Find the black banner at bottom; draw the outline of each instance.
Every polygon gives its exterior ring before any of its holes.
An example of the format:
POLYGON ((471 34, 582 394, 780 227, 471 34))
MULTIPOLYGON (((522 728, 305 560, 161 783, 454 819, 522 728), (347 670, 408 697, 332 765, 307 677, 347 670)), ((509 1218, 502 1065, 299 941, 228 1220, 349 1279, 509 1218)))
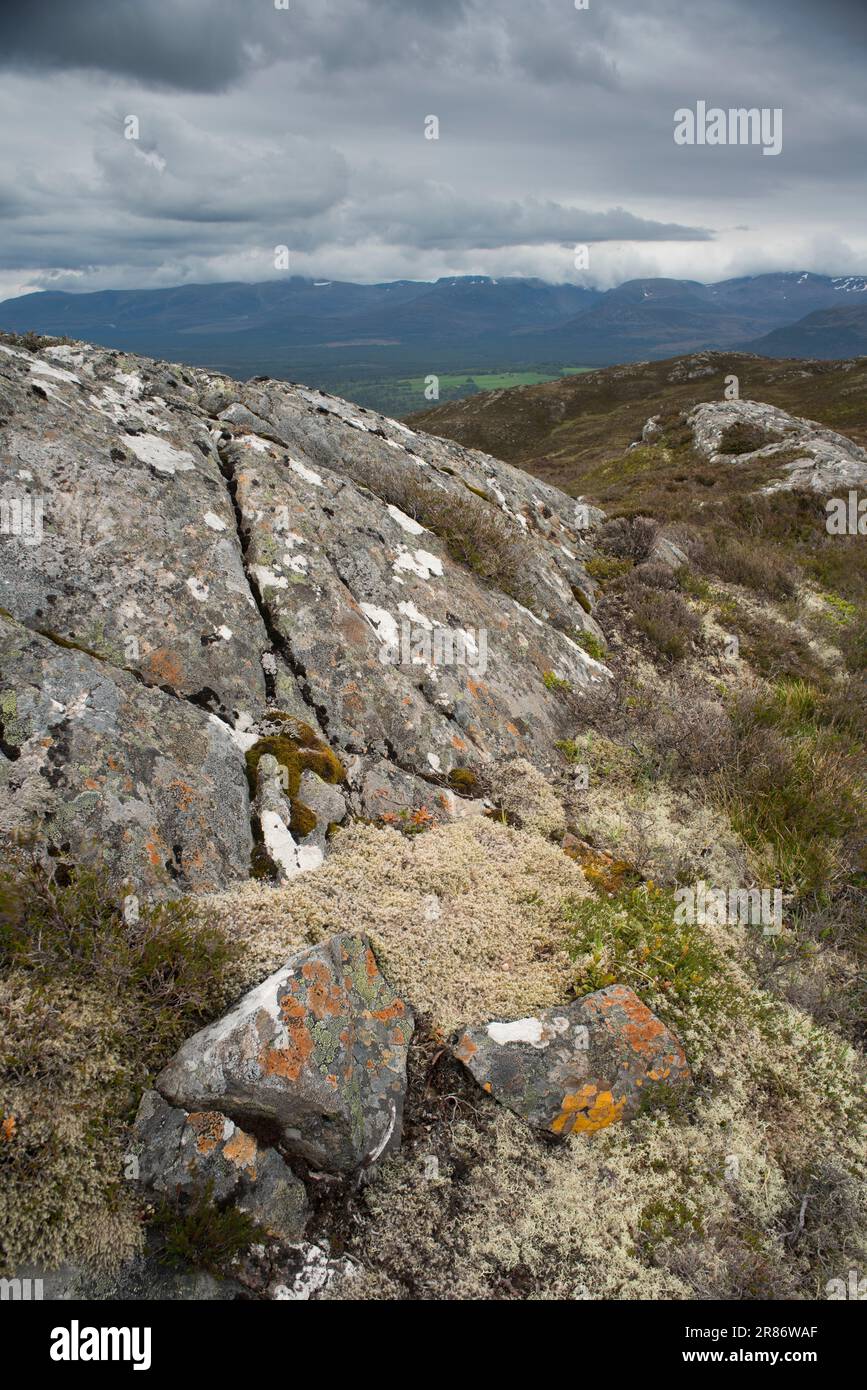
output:
MULTIPOLYGON (((7 1362, 62 1381, 73 1374, 93 1378, 101 1369, 144 1376, 189 1369, 198 1377, 267 1371, 291 1364, 293 1378, 305 1373, 303 1349, 309 1346, 311 1375, 333 1377, 345 1365, 347 1304, 333 1305, 324 1300, 293 1308, 282 1302, 79 1302, 6 1299, 0 1303, 0 1334, 7 1362), (287 1335, 292 1338, 291 1358, 287 1363, 287 1335)), ((545 1359, 556 1376, 576 1358, 579 1373, 632 1370, 667 1373, 678 1367, 701 1374, 709 1367, 761 1366, 774 1374, 804 1367, 823 1376, 858 1361, 864 1327, 861 1290, 853 1298, 823 1303, 711 1303, 578 1302, 571 1304, 484 1303, 472 1305, 473 1322, 462 1327, 462 1342, 477 1339, 488 1357, 502 1328, 504 1349, 514 1346, 521 1324, 534 1336, 541 1332, 548 1350, 545 1359), (498 1321, 509 1308, 508 1324, 498 1321)), ((420 1354, 428 1375, 439 1351, 452 1377, 460 1374, 455 1345, 443 1332, 450 1315, 443 1305, 371 1303, 356 1308, 356 1315, 364 1318, 367 1346, 381 1323, 383 1333, 399 1332, 394 1354, 405 1376, 420 1354), (422 1320, 417 1338, 405 1320, 417 1312, 422 1320)), ((374 1376, 390 1358, 387 1341, 368 1365, 374 1376)), ((359 1362, 357 1344, 352 1368, 363 1371, 364 1353, 359 1362)))

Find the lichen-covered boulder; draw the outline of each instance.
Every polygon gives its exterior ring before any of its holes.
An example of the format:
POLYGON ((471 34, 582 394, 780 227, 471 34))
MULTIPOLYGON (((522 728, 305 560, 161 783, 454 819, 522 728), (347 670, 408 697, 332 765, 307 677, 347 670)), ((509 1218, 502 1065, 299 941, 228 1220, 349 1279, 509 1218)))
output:
POLYGON ((696 451, 711 464, 754 464, 759 458, 775 469, 779 458, 779 475, 765 486, 768 492, 790 489, 804 489, 823 495, 845 495, 846 490, 867 484, 867 451, 848 438, 814 421, 791 415, 778 407, 750 400, 702 402, 692 410, 688 418, 696 451), (735 452, 728 440, 732 432, 739 432, 740 438, 735 452))
POLYGON ((197 407, 193 375, 180 367, 174 375, 155 363, 106 350, 62 347, 35 354, 0 344, 0 382, 6 402, 0 421, 0 496, 40 498, 44 512, 44 540, 34 545, 0 544, 1 603, 22 623, 90 650, 107 663, 134 671, 146 684, 174 691, 232 720, 243 711, 255 716, 267 696, 261 658, 271 645, 247 583, 234 514, 207 418, 197 407))
POLYGON ((505 1022, 496 1020, 463 1032, 454 1051, 485 1091, 538 1128, 562 1137, 572 1133, 590 1133, 631 1117, 664 1091, 688 1085, 690 1075, 684 1052, 677 1038, 626 986, 613 985, 566 1005, 551 1008, 534 1017, 505 1022))
POLYGON ((408 1044, 414 1027, 413 1014, 382 977, 367 938, 341 934, 293 956, 287 964, 242 998, 234 1010, 187 1041, 156 1080, 157 1089, 170 1102, 187 1110, 216 1110, 256 1126, 268 1126, 286 1149, 316 1168, 340 1173, 373 1162, 400 1142, 408 1044))
POLYGON ((306 1224, 307 1202, 304 1184, 272 1148, 265 1147, 223 1114, 212 1110, 189 1113, 168 1104, 156 1091, 150 1090, 143 1095, 133 1129, 139 1179, 150 1188, 167 1194, 192 1196, 208 1189, 215 1204, 229 1201, 248 1214, 270 1234, 289 1242, 300 1240, 306 1224))

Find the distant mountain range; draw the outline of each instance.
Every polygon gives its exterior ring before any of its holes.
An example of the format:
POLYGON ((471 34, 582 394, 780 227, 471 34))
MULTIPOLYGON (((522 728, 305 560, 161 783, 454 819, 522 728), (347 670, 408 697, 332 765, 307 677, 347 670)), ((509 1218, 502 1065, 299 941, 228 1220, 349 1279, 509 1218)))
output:
POLYGON ((434 372, 456 366, 569 363, 594 366, 666 357, 707 348, 742 348, 773 356, 845 357, 867 351, 867 278, 792 272, 736 278, 709 285, 694 281, 657 278, 632 280, 606 291, 520 278, 452 277, 430 282, 402 281, 371 285, 292 278, 255 284, 234 283, 88 293, 42 292, 0 302, 0 329, 64 335, 134 352, 215 368, 234 374, 301 375, 320 384, 358 372, 434 372))
POLYGON ((867 302, 854 302, 816 311, 793 324, 776 329, 753 342, 750 346, 751 350, 764 356, 785 358, 792 357, 827 359, 841 359, 867 355, 867 302))

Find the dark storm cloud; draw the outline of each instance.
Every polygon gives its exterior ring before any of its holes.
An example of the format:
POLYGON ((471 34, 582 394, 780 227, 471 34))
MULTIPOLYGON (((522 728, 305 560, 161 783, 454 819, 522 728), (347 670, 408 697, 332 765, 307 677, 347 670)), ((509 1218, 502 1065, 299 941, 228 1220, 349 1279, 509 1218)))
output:
POLYGON ((0 14, 0 62, 5 68, 94 69, 151 83, 193 91, 219 90, 238 80, 253 63, 243 32, 248 26, 243 7, 229 0, 92 0, 59 3, 55 0, 28 0, 16 6, 6 4, 0 14))
POLYGON ((377 56, 387 61, 394 40, 411 28, 454 24, 469 8, 469 0, 349 0, 328 15, 320 5, 300 5, 290 0, 285 10, 277 10, 272 0, 72 0, 23 0, 18 6, 6 4, 0 13, 0 66, 23 69, 93 69, 160 87, 197 92, 226 90, 253 69, 293 55, 316 58, 329 67, 352 60, 353 48, 375 45, 377 56), (346 41, 354 29, 355 43, 346 41))

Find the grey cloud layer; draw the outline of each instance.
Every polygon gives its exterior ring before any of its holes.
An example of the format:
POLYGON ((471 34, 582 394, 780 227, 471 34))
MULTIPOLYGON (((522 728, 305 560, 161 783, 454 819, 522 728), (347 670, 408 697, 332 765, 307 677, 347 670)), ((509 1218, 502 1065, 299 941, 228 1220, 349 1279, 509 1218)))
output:
POLYGON ((492 267, 494 274, 552 264, 559 278, 576 278, 565 250, 574 242, 625 243, 644 274, 648 255, 686 258, 714 254, 752 233, 758 258, 787 236, 841 249, 856 243, 865 218, 856 192, 867 174, 863 73, 867 4, 855 0, 600 0, 580 12, 567 0, 291 0, 286 11, 263 0, 31 0, 0 11, 0 211, 5 223, 0 270, 29 272, 29 284, 69 272, 80 286, 146 283, 169 272, 200 278, 265 277, 275 244, 287 243, 312 273, 344 269, 354 278, 492 267), (764 160, 751 149, 677 149, 672 140, 672 112, 702 97, 712 104, 783 106, 785 144, 778 160, 764 160), (123 118, 132 111, 141 119, 141 140, 123 140, 123 118), (441 140, 423 140, 425 115, 441 118, 441 140))

